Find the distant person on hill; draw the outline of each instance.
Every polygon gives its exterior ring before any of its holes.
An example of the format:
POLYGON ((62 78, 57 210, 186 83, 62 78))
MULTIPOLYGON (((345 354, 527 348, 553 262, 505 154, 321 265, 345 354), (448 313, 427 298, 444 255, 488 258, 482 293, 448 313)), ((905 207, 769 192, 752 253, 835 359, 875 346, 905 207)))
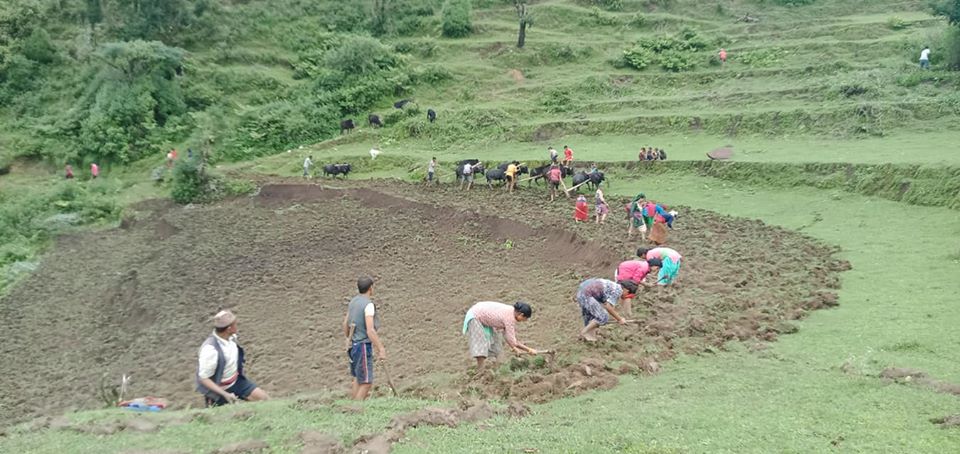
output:
POLYGON ((512 306, 497 302, 479 302, 473 305, 467 312, 463 322, 462 333, 468 336, 468 346, 471 357, 476 358, 478 374, 483 370, 486 359, 491 356, 497 357, 502 349, 503 339, 516 354, 537 354, 538 351, 525 345, 518 340, 516 334, 516 324, 529 320, 532 315, 532 309, 527 303, 518 301, 512 306))
POLYGON ((172 151, 167 153, 166 158, 166 165, 169 169, 173 167, 173 163, 174 157, 173 158, 173 153, 172 151))
POLYGON ((74 178, 74 174, 73 169, 71 165, 67 164, 65 167, 65 179, 72 179, 74 178))
POLYGON ((549 187, 550 191, 550 198, 551 202, 554 201, 562 181, 562 171, 557 164, 552 164, 547 172, 547 183, 549 187))
POLYGON ((630 322, 619 314, 616 308, 624 293, 637 294, 637 284, 631 281, 623 281, 615 282, 598 278, 584 280, 579 286, 573 300, 579 305, 584 324, 584 328, 579 333, 580 338, 589 342, 597 341, 597 331, 599 327, 607 324, 611 315, 621 326, 630 322))
POLYGON ((646 159, 646 147, 642 147, 639 152, 638 156, 638 160, 641 161, 645 161, 646 159))
POLYGON ((478 167, 482 163, 471 164, 468 162, 463 164, 462 171, 462 178, 460 188, 462 190, 465 183, 466 185, 466 190, 469 191, 472 187, 474 179, 474 168, 478 167))
POLYGON ((606 218, 609 212, 609 208, 605 199, 602 190, 598 187, 595 193, 595 198, 596 224, 604 224, 606 218))
POLYGON ((367 398, 373 382, 373 350, 376 349, 378 361, 386 361, 386 352, 378 333, 380 324, 374 303, 371 300, 374 282, 371 277, 360 277, 357 282, 357 286, 359 294, 350 301, 343 323, 343 327, 347 349, 350 359, 353 380, 351 394, 351 398, 355 400, 363 400, 367 398))
POLYGON ((236 342, 237 329, 237 317, 230 311, 221 311, 213 317, 214 331, 204 342, 199 351, 198 371, 196 377, 196 389, 204 396, 206 407, 223 405, 238 400, 259 401, 269 399, 268 395, 252 381, 247 379, 243 373, 244 351, 236 342))
POLYGON ((188 148, 187 158, 188 160, 192 160, 193 158, 193 153, 192 148, 188 148))
POLYGON ((558 153, 556 149, 551 146, 552 147, 548 147, 548 151, 551 162, 552 163, 557 163, 558 157, 558 153))
POLYGON ((920 69, 930 69, 930 64, 929 60, 930 50, 928 46, 924 46, 921 52, 920 57, 920 69))
POLYGON ((303 177, 306 178, 311 178, 311 174, 310 169, 313 165, 314 164, 312 158, 312 156, 309 156, 304 160, 303 165, 303 177))
POLYGON ((93 179, 94 179, 98 178, 100 171, 100 170, 99 166, 95 163, 91 163, 91 174, 93 179))
POLYGON ((566 166, 570 166, 572 164, 573 160, 573 151, 568 145, 564 145, 564 160, 563 164, 566 166))
POLYGON ((667 155, 665 151, 666 150, 660 149, 659 152, 659 159, 661 160, 665 160, 667 159, 667 155))
POLYGON ((721 48, 718 55, 722 66, 726 64, 727 58, 727 53, 724 48, 721 48))
POLYGON ((639 248, 637 252, 638 257, 644 258, 649 262, 655 259, 659 259, 662 264, 658 273, 658 277, 657 284, 661 286, 671 284, 676 280, 681 267, 682 257, 676 250, 665 247, 658 247, 653 249, 645 248, 639 248))
POLYGON ((428 183, 433 183, 436 169, 437 162, 434 156, 428 164, 427 175, 427 179, 428 183))
POLYGON ((576 223, 582 222, 586 222, 588 218, 588 212, 589 210, 586 198, 582 195, 579 195, 576 201, 575 208, 574 218, 576 223))
POLYGON ((653 148, 648 148, 646 156, 646 160, 650 161, 654 160, 653 153, 653 148))

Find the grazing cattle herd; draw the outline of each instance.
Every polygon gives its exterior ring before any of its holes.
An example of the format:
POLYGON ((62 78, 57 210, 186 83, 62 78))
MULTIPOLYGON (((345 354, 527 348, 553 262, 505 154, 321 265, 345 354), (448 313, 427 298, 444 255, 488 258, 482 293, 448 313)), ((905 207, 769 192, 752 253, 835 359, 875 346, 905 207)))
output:
MULTIPOLYGON (((517 161, 501 163, 494 168, 487 169, 479 159, 467 159, 459 161, 454 171, 457 181, 461 182, 461 186, 471 187, 475 176, 480 176, 486 179, 487 186, 492 188, 495 181, 515 188, 516 180, 525 174, 529 176, 520 181, 527 181, 529 185, 551 179, 553 187, 563 184, 562 180, 572 176, 572 184, 570 189, 579 192, 580 187, 585 186, 589 189, 596 190, 607 180, 606 176, 594 166, 589 171, 583 170, 575 171, 573 167, 572 149, 565 145, 563 159, 559 160, 559 153, 552 147, 548 148, 550 163, 532 167, 517 161), (553 167, 559 168, 559 182, 557 175, 550 172, 553 167)), ((640 161, 666 160, 666 150, 650 147, 642 147, 638 155, 640 161)), ((323 170, 324 176, 347 176, 352 169, 350 164, 344 163, 324 165, 323 170)), ((341 134, 351 131, 357 127, 353 119, 345 119, 340 122, 341 134)), ((384 123, 378 114, 370 114, 367 121, 371 127, 383 127, 384 123)), ((411 99, 402 99, 392 104, 395 109, 402 109, 415 101, 411 99)), ((438 117, 435 109, 429 108, 426 113, 429 122, 434 123, 438 117)), ((375 157, 371 149, 371 157, 375 157)))

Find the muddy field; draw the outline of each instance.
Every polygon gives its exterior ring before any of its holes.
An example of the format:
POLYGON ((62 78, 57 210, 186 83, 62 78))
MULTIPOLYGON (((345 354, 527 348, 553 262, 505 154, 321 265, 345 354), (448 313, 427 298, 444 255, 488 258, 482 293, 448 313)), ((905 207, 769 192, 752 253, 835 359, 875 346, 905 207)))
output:
POLYGON ((240 318, 240 339, 248 354, 247 374, 274 397, 320 389, 347 389, 349 378, 339 325, 359 274, 376 277, 375 298, 383 322, 382 332, 395 380, 402 393, 447 397, 468 394, 539 402, 586 389, 614 387, 619 373, 655 373, 678 352, 697 353, 721 348, 726 341, 743 340, 755 345, 796 329, 789 321, 836 302, 837 273, 850 266, 831 257, 835 251, 798 234, 750 221, 684 208, 668 243, 686 257, 678 286, 648 290, 634 307, 643 325, 603 328, 604 339, 595 346, 576 342, 580 311, 570 299, 580 278, 611 277, 618 262, 632 257, 640 238, 627 240, 623 211, 616 202, 606 226, 572 223, 572 201, 547 203, 539 190, 510 195, 484 189, 465 194, 450 188, 428 188, 392 182, 370 182, 323 189, 314 185, 267 185, 255 196, 208 206, 176 207, 161 201, 142 203, 117 229, 62 237, 45 257, 39 270, 0 301, 0 358, 4 365, 0 380, 0 417, 5 423, 39 414, 103 406, 97 394, 104 376, 115 383, 124 372, 133 376, 132 396, 165 396, 177 407, 201 404, 193 390, 197 348, 211 330, 207 319, 221 307, 233 309, 240 318), (470 377, 464 372, 471 362, 459 331, 465 310, 478 300, 516 301, 530 301, 535 311, 531 321, 520 326, 520 338, 530 346, 560 351, 545 362, 503 358, 515 372, 470 377))

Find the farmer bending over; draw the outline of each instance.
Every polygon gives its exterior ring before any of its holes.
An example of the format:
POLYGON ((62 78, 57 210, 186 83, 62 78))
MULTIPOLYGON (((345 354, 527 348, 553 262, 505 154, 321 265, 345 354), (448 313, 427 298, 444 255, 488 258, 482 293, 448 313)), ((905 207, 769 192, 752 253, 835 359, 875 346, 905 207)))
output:
MULTIPOLYGON (((638 284, 637 289, 641 285, 649 287, 644 281, 651 269, 655 267, 659 268, 661 265, 660 259, 654 259, 649 261, 642 259, 640 260, 631 260, 625 261, 620 264, 615 272, 615 281, 630 281, 638 284)), ((636 297, 635 293, 625 292, 622 297, 621 311, 628 316, 632 316, 632 300, 636 297)))
POLYGON ((359 294, 352 299, 348 306, 348 310, 343 322, 343 328, 351 364, 351 374, 354 378, 352 383, 351 398, 355 400, 363 400, 367 398, 373 382, 373 348, 376 348, 378 360, 382 361, 386 360, 386 353, 377 331, 380 325, 374 304, 370 298, 373 294, 373 280, 368 277, 362 277, 357 280, 357 285, 359 294))
POLYGON ((204 396, 206 407, 218 406, 234 402, 238 399, 253 401, 268 400, 268 395, 253 382, 243 375, 244 351, 235 341, 238 330, 236 317, 231 311, 221 311, 213 318, 215 330, 202 345, 199 351, 198 371, 196 378, 196 389, 204 396))
POLYGON ((607 324, 611 315, 621 325, 630 322, 620 315, 616 309, 617 304, 624 293, 635 294, 637 290, 637 284, 631 281, 614 282, 605 279, 595 278, 586 280, 580 284, 573 300, 579 304, 585 327, 580 332, 579 337, 589 342, 597 341, 597 331, 600 326, 607 324))
POLYGON ((462 331, 467 335, 470 354, 477 360, 477 373, 483 370, 485 361, 488 356, 496 356, 500 353, 503 337, 516 354, 528 353, 537 355, 538 351, 531 348, 518 341, 516 337, 516 324, 528 320, 532 314, 532 309, 527 303, 517 302, 512 306, 497 302, 478 302, 467 311, 464 321, 462 331))
POLYGON ((659 259, 662 263, 658 275, 657 284, 663 286, 673 283, 677 278, 681 265, 682 257, 678 252, 673 249, 665 247, 658 247, 653 249, 643 248, 639 248, 637 254, 640 258, 644 258, 649 262, 655 259, 659 259))

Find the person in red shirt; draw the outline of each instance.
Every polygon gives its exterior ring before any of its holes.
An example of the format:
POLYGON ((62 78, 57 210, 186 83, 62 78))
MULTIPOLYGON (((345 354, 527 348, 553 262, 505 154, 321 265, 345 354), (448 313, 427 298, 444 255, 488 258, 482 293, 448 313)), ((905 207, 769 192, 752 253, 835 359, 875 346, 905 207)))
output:
POLYGON ((94 179, 98 178, 100 169, 99 170, 99 166, 95 163, 91 163, 91 174, 93 179, 94 179))
POLYGON ((722 64, 723 66, 727 60, 727 52, 722 47, 719 52, 719 58, 722 64))
POLYGON ((554 164, 548 169, 547 176, 548 184, 550 191, 550 198, 551 202, 554 201, 557 194, 558 189, 562 181, 562 172, 558 165, 554 164))
POLYGON ((71 165, 67 164, 65 167, 65 178, 68 179, 72 179, 74 178, 74 174, 73 169, 71 165))
POLYGON ((583 222, 587 221, 588 217, 588 205, 586 199, 583 195, 580 195, 576 202, 575 209, 575 213, 574 217, 576 222, 583 222))
POLYGON ((573 152, 571 148, 567 145, 565 145, 564 148, 564 165, 567 166, 571 165, 573 161, 573 152))

